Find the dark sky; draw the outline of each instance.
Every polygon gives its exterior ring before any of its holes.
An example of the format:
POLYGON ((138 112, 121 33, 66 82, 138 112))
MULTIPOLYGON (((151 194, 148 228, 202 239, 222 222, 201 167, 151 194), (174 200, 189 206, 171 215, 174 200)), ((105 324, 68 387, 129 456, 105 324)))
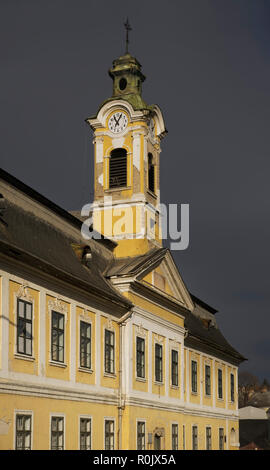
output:
POLYGON ((270 227, 269 215, 270 73, 270 2, 266 0, 149 0, 126 1, 61 0, 0 0, 0 72, 1 166, 15 176, 67 210, 79 209, 93 198, 93 156, 92 135, 84 119, 94 114, 103 100, 111 96, 112 84, 107 72, 113 60, 124 52, 124 20, 128 14, 132 27, 130 51, 141 63, 148 80, 144 83, 143 97, 149 104, 157 103, 163 111, 168 134, 162 144, 161 163, 161 198, 164 203, 190 203, 190 247, 185 251, 173 253, 181 273, 190 291, 219 310, 217 317, 219 325, 230 343, 249 359, 242 368, 270 381, 269 256, 270 227))

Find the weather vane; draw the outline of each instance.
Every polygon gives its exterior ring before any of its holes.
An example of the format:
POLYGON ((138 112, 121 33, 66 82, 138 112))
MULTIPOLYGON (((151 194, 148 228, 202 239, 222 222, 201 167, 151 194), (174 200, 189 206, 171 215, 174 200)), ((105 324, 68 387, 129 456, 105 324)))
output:
POLYGON ((124 25, 126 29, 126 55, 128 52, 129 36, 129 31, 133 30, 132 29, 129 23, 128 17, 126 21, 124 24, 124 25))

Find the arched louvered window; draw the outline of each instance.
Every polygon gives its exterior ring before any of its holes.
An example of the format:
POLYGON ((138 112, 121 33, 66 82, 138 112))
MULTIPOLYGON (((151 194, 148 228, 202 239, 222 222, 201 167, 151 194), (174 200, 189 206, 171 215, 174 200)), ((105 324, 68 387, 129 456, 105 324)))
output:
POLYGON ((125 149, 121 148, 117 148, 112 151, 110 155, 109 174, 109 188, 123 187, 127 187, 127 153, 125 149))
POLYGON ((150 191, 154 193, 155 191, 155 175, 154 170, 153 155, 150 153, 148 153, 148 187, 150 191))

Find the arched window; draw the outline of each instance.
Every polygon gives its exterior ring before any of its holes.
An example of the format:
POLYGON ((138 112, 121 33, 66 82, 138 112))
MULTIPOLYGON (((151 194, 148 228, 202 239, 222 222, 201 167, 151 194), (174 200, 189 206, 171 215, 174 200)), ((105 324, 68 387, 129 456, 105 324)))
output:
POLYGON ((154 193, 155 191, 155 175, 154 170, 153 155, 150 153, 148 153, 148 187, 150 191, 154 193))
POLYGON ((125 149, 121 148, 117 148, 112 151, 110 155, 109 172, 109 188, 123 187, 127 187, 127 153, 125 149))

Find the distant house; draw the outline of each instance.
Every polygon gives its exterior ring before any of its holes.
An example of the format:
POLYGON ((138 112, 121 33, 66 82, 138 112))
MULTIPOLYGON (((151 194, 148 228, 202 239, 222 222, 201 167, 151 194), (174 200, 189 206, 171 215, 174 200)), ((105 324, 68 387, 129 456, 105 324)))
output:
POLYGON ((240 450, 270 450, 270 420, 267 413, 264 409, 257 408, 252 406, 249 406, 239 409, 239 430, 240 450))
POLYGON ((270 391, 263 389, 263 390, 256 392, 255 392, 249 400, 248 405, 252 406, 253 407, 264 409, 266 411, 268 411, 270 408, 270 391))

